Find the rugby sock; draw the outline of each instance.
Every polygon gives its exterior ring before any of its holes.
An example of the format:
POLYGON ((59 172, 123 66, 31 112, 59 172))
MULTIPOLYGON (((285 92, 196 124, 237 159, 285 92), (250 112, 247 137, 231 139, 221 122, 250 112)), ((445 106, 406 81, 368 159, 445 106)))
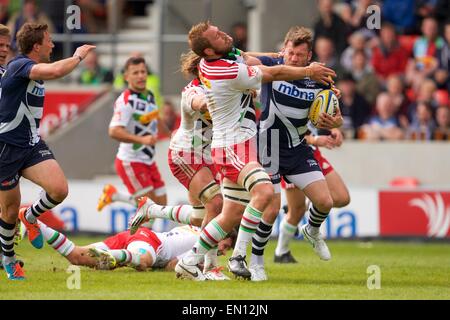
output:
POLYGON ((162 206, 157 204, 153 204, 148 209, 151 217, 158 218, 167 219, 183 224, 190 224, 190 218, 194 211, 192 206, 188 205, 168 206, 162 206))
POLYGON ((4 265, 6 265, 16 261, 15 257, 14 246, 15 224, 11 224, 7 223, 0 218, 0 242, 3 254, 2 260, 4 265))
POLYGON ((216 248, 209 250, 205 255, 204 268, 204 272, 206 272, 218 266, 218 255, 217 257, 218 252, 218 248, 216 248))
POLYGON ((74 250, 75 244, 71 241, 63 234, 49 227, 43 223, 39 221, 39 227, 46 242, 54 249, 63 256, 66 257, 74 250))
POLYGON ((246 256, 247 246, 256 230, 261 219, 262 213, 258 210, 254 208, 250 205, 247 205, 242 218, 237 238, 235 248, 233 252, 232 256, 235 257, 239 255, 246 256))
POLYGON ((36 222, 37 218, 43 213, 53 208, 59 204, 60 202, 57 201, 53 199, 44 191, 43 190, 40 194, 40 198, 36 201, 31 206, 27 208, 25 215, 26 220, 32 224, 36 222))
POLYGON ((308 223, 311 228, 309 228, 313 233, 318 232, 321 225, 326 219, 329 213, 330 212, 326 213, 321 212, 314 207, 315 206, 311 204, 310 208, 309 209, 308 223))
POLYGON ((289 224, 286 219, 287 218, 284 218, 280 226, 280 232, 275 253, 277 256, 281 256, 283 254, 288 252, 289 250, 289 243, 295 234, 296 230, 297 230, 297 226, 289 224))
POLYGON ((117 263, 122 264, 126 264, 130 263, 133 266, 138 266, 140 263, 140 255, 138 254, 133 253, 128 250, 124 249, 120 249, 122 250, 108 250, 109 253, 115 258, 117 263))
POLYGON ((252 247, 251 264, 263 265, 264 263, 263 256, 265 248, 270 238, 272 232, 272 228, 273 224, 270 224, 261 219, 260 223, 259 223, 256 231, 253 235, 252 240, 252 247))
POLYGON ((116 191, 111 197, 112 201, 115 202, 115 201, 124 202, 136 207, 138 206, 138 203, 136 199, 131 195, 127 193, 123 193, 119 191, 116 191))
POLYGON ((191 265, 198 264, 207 252, 213 249, 217 248, 219 242, 224 239, 227 235, 226 233, 217 222, 215 218, 208 223, 202 231, 199 237, 192 250, 183 259, 186 263, 191 265))

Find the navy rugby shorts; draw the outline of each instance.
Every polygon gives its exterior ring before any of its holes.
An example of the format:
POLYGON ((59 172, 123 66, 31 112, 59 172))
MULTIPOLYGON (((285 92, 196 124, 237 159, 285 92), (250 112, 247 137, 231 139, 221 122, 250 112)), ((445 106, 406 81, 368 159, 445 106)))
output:
POLYGON ((23 148, 2 142, 0 142, 0 190, 6 191, 16 187, 20 179, 22 170, 49 159, 54 159, 53 154, 44 141, 40 140, 37 144, 30 148, 23 148))

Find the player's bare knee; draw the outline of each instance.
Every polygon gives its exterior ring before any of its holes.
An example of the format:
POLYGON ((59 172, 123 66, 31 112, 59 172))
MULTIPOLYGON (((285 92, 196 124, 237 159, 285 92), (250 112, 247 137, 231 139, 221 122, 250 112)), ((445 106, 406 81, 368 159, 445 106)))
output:
POLYGON ((347 206, 350 202, 350 195, 347 193, 340 195, 335 199, 333 201, 333 207, 340 208, 347 206))
POLYGON ((314 204, 315 207, 321 212, 330 212, 333 206, 333 200, 330 195, 329 197, 323 197, 317 200, 314 204))
POLYGON ((67 197, 68 193, 68 187, 67 183, 61 183, 48 190, 47 192, 51 198, 55 200, 56 201, 61 202, 67 197))
POLYGON ((211 210, 217 215, 221 212, 223 204, 223 200, 222 196, 218 195, 217 195, 207 203, 209 205, 211 210))
POLYGON ((266 207, 270 204, 274 195, 274 189, 272 184, 264 183, 266 184, 262 184, 255 186, 254 190, 252 190, 252 202, 256 203, 260 206, 265 208, 266 207))

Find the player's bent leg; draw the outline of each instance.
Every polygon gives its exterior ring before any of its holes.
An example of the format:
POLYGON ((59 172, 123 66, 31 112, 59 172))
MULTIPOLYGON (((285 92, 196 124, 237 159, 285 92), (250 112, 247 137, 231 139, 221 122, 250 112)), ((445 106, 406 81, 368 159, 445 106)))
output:
POLYGON ((262 218, 252 238, 252 249, 251 260, 249 269, 252 274, 251 279, 253 281, 264 281, 268 279, 264 267, 264 251, 267 244, 270 238, 272 231, 272 227, 275 220, 278 215, 280 209, 281 203, 281 194, 278 192, 276 192, 271 202, 264 211, 262 218))
POLYGON ((325 176, 333 201, 333 207, 340 208, 344 207, 350 203, 350 195, 348 189, 345 184, 343 180, 337 172, 334 170, 325 175, 325 176))
POLYGON ((320 233, 320 226, 326 219, 332 207, 333 203, 327 184, 324 180, 319 180, 308 185, 303 190, 306 196, 310 199, 311 203, 309 210, 308 223, 301 227, 301 231, 306 240, 310 242, 318 256, 323 260, 330 260, 331 256, 330 252, 320 233))
POLYGON ((289 244, 296 232, 298 224, 306 212, 306 201, 303 191, 296 187, 285 190, 286 198, 288 207, 288 211, 281 223, 277 245, 275 250, 274 261, 276 263, 298 263, 292 255, 289 249, 289 244))
POLYGON ((43 244, 43 238, 38 225, 37 224, 37 218, 43 213, 55 207, 65 199, 68 193, 68 188, 67 181, 61 168, 55 159, 49 159, 28 167, 22 171, 24 177, 37 184, 43 188, 39 198, 29 207, 21 209, 19 213, 19 218, 24 224, 27 229, 29 240, 35 248, 42 248, 43 244))
POLYGON ((16 259, 14 249, 14 236, 16 229, 17 214, 20 203, 20 190, 18 185, 9 190, 0 190, 0 242, 1 250, 3 255, 2 260, 2 264, 7 274, 8 279, 13 280, 25 280, 25 275, 19 263, 16 259))

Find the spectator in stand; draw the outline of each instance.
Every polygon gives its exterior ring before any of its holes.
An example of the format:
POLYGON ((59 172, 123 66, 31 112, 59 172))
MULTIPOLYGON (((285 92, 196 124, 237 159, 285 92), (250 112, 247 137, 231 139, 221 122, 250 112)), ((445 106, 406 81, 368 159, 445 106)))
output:
POLYGON ((234 47, 235 47, 244 51, 247 51, 247 28, 246 24, 240 22, 233 25, 231 35, 233 39, 234 43, 233 42, 234 47))
POLYGON ((367 19, 368 21, 367 8, 375 1, 369 0, 359 0, 357 1, 348 1, 343 3, 340 14, 344 22, 350 27, 351 31, 358 31, 362 33, 365 37, 370 38, 376 35, 375 34, 374 31, 367 28, 367 19))
POLYGON ((374 47, 372 57, 372 65, 379 80, 383 81, 391 75, 402 74, 405 72, 408 59, 408 51, 400 45, 394 26, 388 23, 384 23, 381 27, 380 34, 379 45, 374 47))
POLYGON ((2 2, 4 3, 0 3, 0 24, 7 25, 7 23, 9 19, 8 5, 7 2, 2 2))
POLYGON ((79 78, 79 83, 85 85, 97 85, 107 83, 112 83, 113 79, 113 75, 110 70, 100 65, 99 62, 97 52, 91 51, 85 58, 83 62, 79 78))
POLYGON ((324 63, 328 67, 334 70, 337 75, 337 80, 344 72, 344 70, 340 64, 337 56, 335 52, 335 48, 333 43, 331 39, 326 37, 319 37, 315 39, 314 49, 315 53, 315 57, 314 61, 324 63))
POLYGON ((344 50, 347 46, 347 37, 349 33, 350 29, 345 23, 337 14, 333 12, 334 0, 318 0, 318 6, 320 17, 314 26, 314 36, 316 40, 320 37, 325 37, 330 38, 334 45, 336 49, 337 54, 340 55, 344 50))
POLYGON ((433 115, 433 111, 431 105, 425 102, 419 102, 416 109, 416 114, 413 121, 407 130, 407 138, 413 140, 431 140, 436 126, 434 122, 433 115))
POLYGON ((76 0, 75 4, 79 6, 81 10, 81 18, 83 27, 87 33, 97 33, 106 30, 107 16, 107 9, 106 4, 107 0, 76 0))
POLYGON ((382 12, 382 19, 393 24, 397 32, 401 34, 415 34, 416 32, 415 0, 383 0, 382 5, 381 14, 382 12))
POLYGON ((445 42, 443 47, 437 51, 437 56, 439 68, 435 74, 435 79, 438 85, 441 89, 445 89, 450 92, 450 33, 450 20, 448 20, 445 25, 444 30, 444 38, 445 42), (445 79, 445 85, 444 82, 444 77, 445 79))
POLYGON ((438 61, 436 58, 438 51, 444 47, 444 39, 438 35, 438 27, 436 19, 432 17, 428 17, 423 20, 421 30, 423 35, 415 41, 413 49, 413 58, 408 63, 407 71, 406 75, 408 83, 415 89, 422 83, 425 78, 433 75, 438 66, 438 61))
POLYGON ((357 134, 360 128, 368 119, 371 113, 371 107, 364 98, 364 97, 357 93, 355 81, 350 73, 344 73, 341 77, 337 84, 338 90, 339 88, 341 92, 340 107, 344 122, 341 128, 346 137, 352 139, 357 137, 357 134))
POLYGON ((437 125, 433 133, 433 139, 436 140, 446 140, 450 141, 450 107, 448 106, 440 106, 436 111, 436 123, 437 125))
POLYGON ((371 117, 367 124, 363 125, 361 128, 361 138, 371 140, 398 140, 403 138, 404 134, 399 124, 396 114, 397 111, 388 94, 383 92, 378 95, 376 102, 376 107, 377 115, 371 117))
POLYGON ((17 32, 21 27, 24 24, 28 22, 30 23, 47 24, 48 26, 48 31, 50 34, 55 32, 55 29, 51 21, 45 13, 39 10, 36 0, 24 0, 22 10, 12 15, 8 22, 7 26, 11 31, 12 38, 11 45, 11 49, 15 52, 17 51, 16 40, 16 36, 17 32))
MULTIPOLYGON (((163 98, 161 94, 160 87, 160 80, 159 76, 152 72, 151 68, 146 64, 148 74, 146 82, 146 88, 152 92, 155 98, 155 102, 159 109, 161 109, 163 105, 163 98)), ((124 78, 124 71, 123 69, 115 76, 113 84, 115 90, 120 91, 124 90, 128 86, 124 78)), ((129 57, 139 57, 144 58, 143 52, 133 52, 129 57)))
POLYGON ((367 62, 368 60, 364 50, 358 50, 354 52, 352 59, 352 64, 351 73, 357 84, 356 85, 357 92, 362 95, 372 107, 375 103, 376 98, 380 90, 380 86, 378 81, 370 66, 367 62))
MULTIPOLYGON (((181 116, 177 113, 176 108, 172 101, 168 100, 169 99, 164 99, 164 103, 162 107, 162 110, 160 114, 162 114, 161 119, 168 129, 172 133, 179 128, 181 120, 181 116)), ((158 139, 170 138, 168 135, 163 132, 158 132, 158 139)))
POLYGON ((347 72, 351 72, 352 68, 352 58, 355 51, 360 50, 364 51, 369 60, 372 54, 371 49, 366 44, 366 38, 362 32, 357 31, 352 34, 349 39, 350 46, 345 49, 341 56, 340 62, 342 66, 347 72))
POLYGON ((413 122, 415 119, 416 110, 419 103, 426 103, 430 105, 434 109, 436 109, 438 105, 434 98, 437 88, 435 83, 431 79, 427 79, 422 82, 419 88, 417 98, 414 102, 409 105, 407 114, 409 122, 413 122))
POLYGON ((411 102, 406 95, 405 92, 404 84, 400 76, 396 75, 391 75, 387 80, 386 84, 386 88, 387 92, 397 111, 397 115, 403 127, 407 127, 409 122, 407 116, 408 108, 411 102))
POLYGON ((435 7, 435 16, 438 21, 440 28, 438 30, 443 31, 445 25, 449 20, 450 22, 450 1, 446 0, 437 0, 437 3, 435 7))

